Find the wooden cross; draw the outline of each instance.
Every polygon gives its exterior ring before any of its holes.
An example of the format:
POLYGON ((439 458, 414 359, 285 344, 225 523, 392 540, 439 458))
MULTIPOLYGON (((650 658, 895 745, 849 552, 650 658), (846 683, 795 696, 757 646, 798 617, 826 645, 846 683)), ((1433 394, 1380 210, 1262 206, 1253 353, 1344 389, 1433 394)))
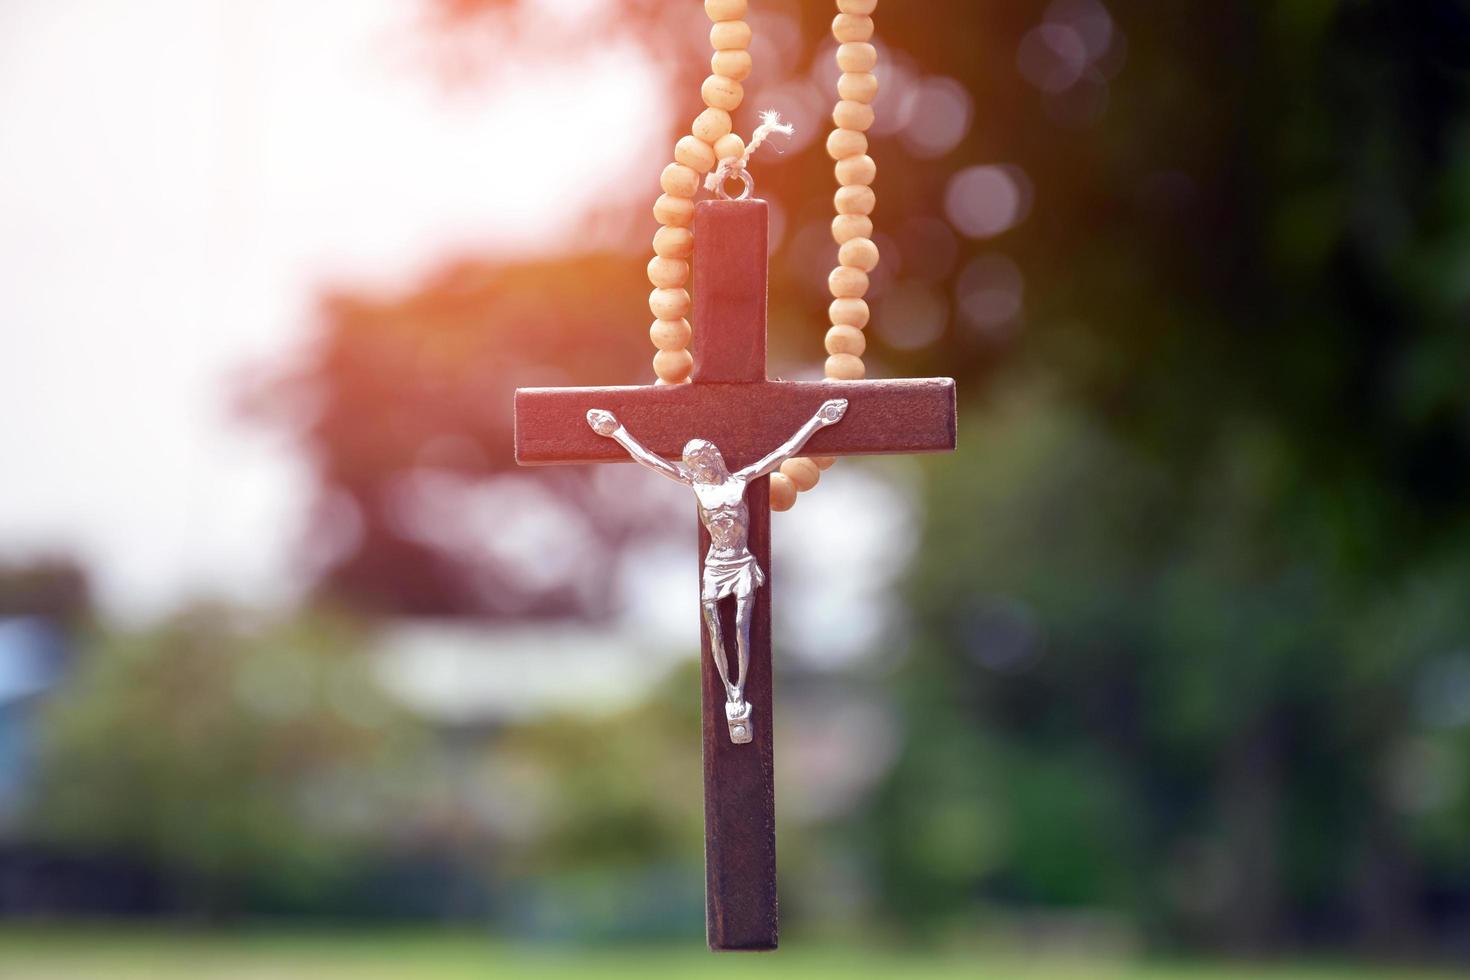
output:
MULTIPOLYGON (((700 202, 694 219, 695 367, 691 385, 520 389, 515 396, 516 456, 522 466, 629 461, 623 447, 591 431, 588 410, 608 409, 655 454, 676 459, 692 437, 713 441, 733 468, 747 466, 787 440, 827 399, 846 398, 850 405, 843 420, 814 434, 803 455, 828 456, 952 451, 956 443, 955 390, 951 379, 798 383, 766 379, 768 208, 762 200, 700 202)), ((745 694, 761 714, 752 744, 733 744, 727 729, 725 688, 712 664, 709 635, 701 624, 708 943, 713 950, 767 950, 776 948, 778 929, 776 885, 771 657, 771 583, 757 593, 751 632, 751 658, 745 694)), ((768 477, 749 486, 750 549, 767 575, 771 574, 768 477)), ((734 637, 732 600, 721 604, 724 637, 734 637)), ((701 526, 699 550, 702 580, 709 535, 701 526)))

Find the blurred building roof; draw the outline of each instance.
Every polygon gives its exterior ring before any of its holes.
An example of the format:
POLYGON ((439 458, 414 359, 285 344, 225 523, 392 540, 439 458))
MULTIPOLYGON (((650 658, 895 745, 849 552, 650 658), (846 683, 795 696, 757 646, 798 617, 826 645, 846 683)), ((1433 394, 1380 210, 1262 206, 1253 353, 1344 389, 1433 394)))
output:
POLYGON ((486 626, 447 620, 406 620, 385 629, 374 651, 376 676, 387 691, 409 709, 431 721, 448 724, 477 724, 516 721, 558 711, 585 713, 615 712, 633 705, 680 663, 692 658, 693 648, 649 640, 649 634, 615 626, 596 628, 584 625, 486 626))

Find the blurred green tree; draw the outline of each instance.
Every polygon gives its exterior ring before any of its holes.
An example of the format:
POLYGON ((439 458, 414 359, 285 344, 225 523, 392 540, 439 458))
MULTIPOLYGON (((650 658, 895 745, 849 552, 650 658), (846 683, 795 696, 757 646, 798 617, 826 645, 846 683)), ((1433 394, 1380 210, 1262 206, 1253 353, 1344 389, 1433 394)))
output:
POLYGON ((164 869, 187 898, 182 906, 203 914, 228 915, 252 908, 313 908, 331 904, 358 860, 430 838, 435 786, 425 733, 385 700, 360 652, 363 634, 344 620, 319 614, 280 624, 263 624, 224 610, 200 607, 148 632, 87 635, 72 678, 46 705, 40 725, 42 765, 29 816, 32 838, 83 853, 130 855, 164 869))
POLYGON ((1461 935, 1470 897, 1467 809, 1470 595, 1470 305, 1470 95, 1466 8, 1452 3, 1299 3, 1163 7, 1119 1, 1107 5, 1128 38, 1128 66, 1111 88, 1107 119, 1070 154, 1047 137, 1020 157, 1038 185, 1036 216, 1011 241, 1027 279, 1027 315, 1006 384, 990 389, 985 416, 973 415, 958 458, 935 463, 927 497, 928 528, 912 594, 917 632, 901 675, 911 739, 871 823, 894 911, 923 926, 988 898, 1030 905, 1101 905, 1128 909, 1158 937, 1252 951, 1317 940, 1396 948, 1461 935), (974 861, 945 861, 935 841, 947 836, 968 856, 967 840, 995 838, 974 861), (931 814, 919 800, 937 792, 944 804, 931 814), (916 857, 912 827, 931 840, 916 857))

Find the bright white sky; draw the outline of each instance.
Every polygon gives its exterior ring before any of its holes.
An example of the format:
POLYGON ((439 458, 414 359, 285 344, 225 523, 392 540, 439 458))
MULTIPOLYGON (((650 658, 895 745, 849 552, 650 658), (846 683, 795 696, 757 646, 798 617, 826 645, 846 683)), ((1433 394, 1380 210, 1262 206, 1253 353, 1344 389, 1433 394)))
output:
MULTIPOLYGON (((287 573, 306 498, 304 470, 284 447, 230 419, 230 382, 242 368, 278 361, 309 334, 312 298, 325 282, 397 289, 466 244, 488 250, 512 241, 522 251, 565 242, 580 212, 598 195, 646 192, 661 165, 660 80, 628 46, 601 44, 603 63, 520 66, 477 91, 449 93, 420 66, 426 37, 410 28, 422 5, 409 0, 0 0, 0 558, 18 558, 54 549, 77 554, 89 565, 107 608, 129 617, 150 616, 201 593, 266 604, 287 600, 299 586, 287 573), (586 78, 599 79, 598 112, 586 112, 586 78), (590 168, 577 147, 597 147, 598 167, 590 168), (640 167, 648 179, 630 182, 624 174, 640 167)), ((547 7, 579 8, 580 0, 547 0, 547 7)))
MULTIPOLYGON (((600 38, 600 58, 514 67, 479 90, 448 92, 423 68, 425 34, 410 29, 421 6, 413 0, 0 0, 0 560, 60 551, 85 561, 107 611, 135 622, 162 614, 193 597, 212 596, 268 607, 291 601, 303 585, 290 572, 309 497, 307 474, 289 447, 232 419, 229 399, 240 370, 279 362, 310 335, 312 299, 327 282, 376 289, 404 288, 450 253, 564 247, 586 207, 615 193, 650 200, 667 153, 662 78, 631 45, 600 38), (597 112, 587 112, 586 79, 599 82, 597 112), (596 167, 577 149, 596 147, 596 167)), ((781 518, 777 562, 789 569, 785 627, 794 647, 819 660, 855 655, 883 629, 888 585, 904 563, 913 535, 911 508, 892 483, 839 467, 824 479, 823 503, 781 518)), ((687 553, 630 554, 637 593, 624 598, 629 620, 688 645, 696 594, 687 553)), ((584 11, 590 0, 542 0, 551 17, 584 11)), ((629 329, 641 329, 642 312, 630 310, 629 329)))

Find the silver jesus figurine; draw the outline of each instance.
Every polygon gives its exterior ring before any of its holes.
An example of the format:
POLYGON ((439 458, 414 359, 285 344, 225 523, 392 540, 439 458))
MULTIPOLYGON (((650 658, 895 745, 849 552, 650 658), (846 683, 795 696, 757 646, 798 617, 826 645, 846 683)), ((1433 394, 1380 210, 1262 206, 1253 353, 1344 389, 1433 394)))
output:
POLYGON ((695 491, 700 519, 712 539, 704 567, 701 600, 715 665, 727 695, 726 713, 732 743, 743 744, 753 741, 752 709, 743 696, 748 673, 751 622, 756 591, 766 583, 765 575, 748 547, 749 511, 744 496, 749 483, 776 470, 785 461, 795 456, 818 430, 841 421, 849 405, 845 399, 829 400, 788 440, 759 461, 732 474, 715 444, 696 438, 684 447, 681 463, 673 463, 653 453, 636 440, 610 411, 595 409, 588 412, 587 421, 597 434, 617 441, 636 462, 695 491), (738 675, 731 680, 718 612, 719 601, 731 595, 736 599, 738 675))

